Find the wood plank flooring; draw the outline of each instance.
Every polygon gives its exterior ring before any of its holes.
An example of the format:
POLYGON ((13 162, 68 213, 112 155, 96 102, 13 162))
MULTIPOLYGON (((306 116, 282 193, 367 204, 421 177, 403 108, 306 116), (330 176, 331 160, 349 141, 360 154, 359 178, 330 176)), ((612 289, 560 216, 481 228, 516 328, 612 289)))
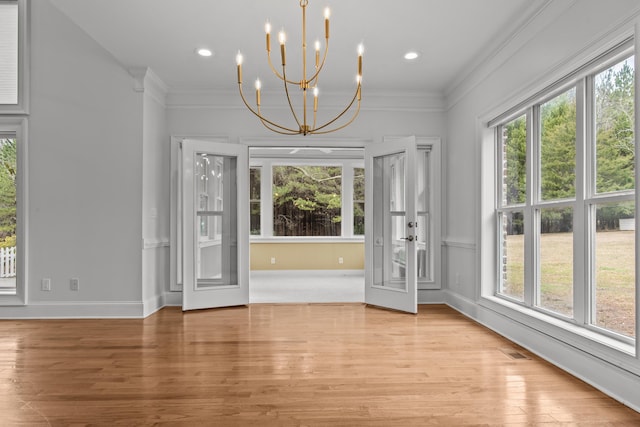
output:
POLYGON ((595 425, 640 425, 639 414, 443 305, 422 306, 416 316, 382 310, 358 304, 260 304, 244 307, 183 313, 177 308, 166 308, 144 320, 37 320, 0 322, 0 426, 127 426, 150 425, 187 426, 332 426, 595 425))

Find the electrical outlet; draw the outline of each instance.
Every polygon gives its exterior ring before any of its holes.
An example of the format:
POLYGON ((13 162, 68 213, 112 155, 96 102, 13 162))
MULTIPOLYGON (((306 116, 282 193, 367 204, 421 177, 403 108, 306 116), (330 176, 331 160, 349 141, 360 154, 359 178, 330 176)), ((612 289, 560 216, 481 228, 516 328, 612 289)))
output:
POLYGON ((77 278, 73 278, 71 279, 70 280, 70 287, 71 291, 79 291, 79 279, 77 278))
POLYGON ((51 291, 51 279, 49 278, 43 278, 41 282, 41 290, 44 291, 51 291))
POLYGON ((276 264, 276 259, 275 257, 271 257, 270 263, 273 265, 276 264))
POLYGON ((344 262, 344 261, 343 257, 339 257, 338 259, 338 263, 341 264, 345 263, 344 262))

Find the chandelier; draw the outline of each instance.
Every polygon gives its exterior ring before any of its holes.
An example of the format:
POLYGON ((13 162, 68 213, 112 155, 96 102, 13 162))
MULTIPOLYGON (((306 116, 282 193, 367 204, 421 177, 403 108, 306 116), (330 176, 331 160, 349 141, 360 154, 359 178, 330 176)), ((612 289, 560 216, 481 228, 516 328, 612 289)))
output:
POLYGON ((243 56, 239 51, 236 58, 239 93, 245 105, 262 123, 265 127, 274 132, 285 135, 292 135, 327 134, 344 128, 353 122, 360 111, 361 93, 363 45, 358 45, 358 69, 356 81, 356 90, 351 100, 343 110, 337 116, 321 124, 317 124, 318 98, 319 92, 317 84, 320 73, 324 67, 329 45, 329 23, 330 11, 327 7, 324 12, 325 42, 324 52, 321 56, 321 46, 319 41, 315 41, 315 65, 311 75, 307 77, 306 8, 309 0, 299 0, 302 11, 302 76, 300 80, 292 80, 287 76, 286 61, 286 35, 283 29, 279 34, 282 73, 274 67, 271 56, 271 26, 269 22, 265 24, 267 56, 269 65, 274 74, 283 84, 287 102, 296 125, 295 127, 290 127, 279 124, 265 117, 261 111, 261 83, 258 78, 255 83, 256 97, 256 108, 251 107, 244 96, 242 85, 242 68, 243 56), (290 87, 296 87, 301 91, 302 101, 302 112, 296 112, 290 94, 290 87), (310 90, 313 94, 313 117, 309 118, 307 94, 310 90), (346 123, 341 118, 354 107, 355 103, 354 113, 346 123))

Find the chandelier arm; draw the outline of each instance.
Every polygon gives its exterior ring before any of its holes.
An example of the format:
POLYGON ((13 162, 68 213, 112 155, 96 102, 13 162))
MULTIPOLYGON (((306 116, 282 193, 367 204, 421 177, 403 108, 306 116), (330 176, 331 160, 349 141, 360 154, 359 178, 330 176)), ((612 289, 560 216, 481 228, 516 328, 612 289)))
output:
POLYGON ((277 124, 267 119, 257 112, 249 105, 244 96, 241 83, 238 83, 239 91, 242 99, 246 107, 257 117, 262 121, 267 123, 273 126, 288 132, 292 135, 299 134, 300 132, 277 124))
MULTIPOLYGON (((359 113, 360 109, 360 102, 358 102, 356 111, 352 118, 346 123, 340 127, 334 128, 330 130, 322 131, 318 132, 314 130, 310 131, 309 134, 320 135, 331 133, 342 129, 350 125, 357 117, 359 113)), ((321 129, 323 128, 318 128, 321 129)))
POLYGON ((354 115, 348 122, 343 125, 339 126, 339 127, 324 131, 310 131, 309 134, 318 135, 322 135, 331 133, 342 129, 350 125, 357 117, 359 113, 360 109, 360 103, 357 104, 357 109, 354 115))
POLYGON ((293 106, 291 100, 289 93, 288 86, 286 78, 286 66, 283 65, 284 88, 285 90, 286 96, 290 109, 295 120, 299 128, 301 128, 301 125, 297 115, 293 106))
POLYGON ((284 76, 278 72, 278 71, 273 65, 271 57, 270 52, 267 53, 268 59, 268 63, 271 69, 275 76, 279 78, 280 80, 285 81, 290 84, 299 85, 300 85, 300 81, 294 81, 286 80, 284 76))
POLYGON ((260 120, 265 127, 269 130, 276 133, 283 135, 297 135, 301 133, 301 130, 295 131, 296 130, 282 131, 275 128, 270 125, 271 122, 267 122, 264 118, 260 117, 260 120))
POLYGON ((355 114, 349 122, 345 125, 335 129, 329 131, 317 132, 329 126, 338 120, 346 113, 350 110, 352 106, 358 97, 358 93, 360 92, 361 88, 360 84, 357 85, 356 91, 352 99, 345 109, 338 115, 334 118, 323 125, 317 128, 312 129, 309 133, 316 134, 329 133, 340 129, 347 126, 349 124, 354 121, 358 114, 360 109, 360 100, 358 99, 357 107, 358 106, 355 114))

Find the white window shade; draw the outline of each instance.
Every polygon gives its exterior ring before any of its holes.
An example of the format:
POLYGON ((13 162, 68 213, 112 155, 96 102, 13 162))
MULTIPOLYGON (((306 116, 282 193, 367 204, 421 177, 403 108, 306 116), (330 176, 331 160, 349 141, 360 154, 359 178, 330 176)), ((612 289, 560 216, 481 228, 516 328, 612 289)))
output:
POLYGON ((0 3, 0 104, 7 105, 13 105, 18 104, 18 48, 19 44, 18 35, 18 27, 19 23, 18 14, 18 4, 6 4, 0 3))

